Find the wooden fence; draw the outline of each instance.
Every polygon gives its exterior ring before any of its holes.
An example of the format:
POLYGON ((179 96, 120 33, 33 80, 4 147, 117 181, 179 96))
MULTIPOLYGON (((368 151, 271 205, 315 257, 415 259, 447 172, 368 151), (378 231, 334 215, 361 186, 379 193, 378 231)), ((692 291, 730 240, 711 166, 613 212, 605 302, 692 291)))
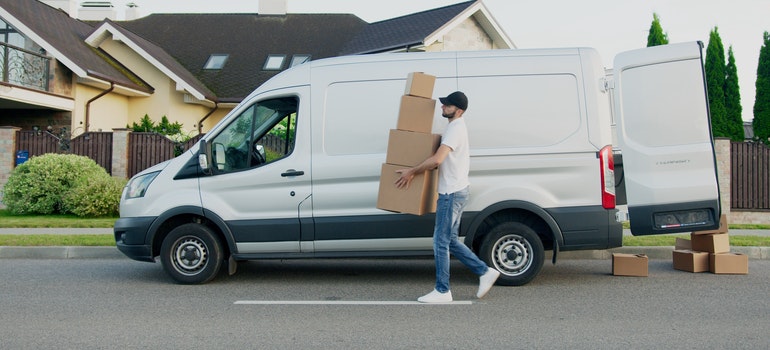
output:
MULTIPOLYGON (((760 143, 731 142, 730 205, 732 210, 770 211, 770 148, 760 143)), ((26 150, 29 157, 49 153, 69 153, 91 157, 111 174, 112 162, 112 132, 91 132, 83 134, 71 140, 47 132, 33 131, 18 131, 17 137, 16 150, 26 150)), ((128 162, 128 176, 130 177, 143 170, 159 163, 170 159, 192 147, 203 135, 199 135, 184 143, 177 143, 160 134, 153 133, 131 132, 129 137, 128 162)), ((275 139, 274 143, 266 144, 268 148, 283 149, 282 140, 275 139)))
POLYGON ((110 132, 88 132, 70 140, 67 135, 56 135, 48 132, 34 131, 18 131, 17 136, 16 151, 28 151, 28 157, 42 155, 48 153, 69 153, 88 157, 92 159, 109 173, 111 173, 112 161, 112 138, 113 134, 110 132))
POLYGON ((770 148, 763 144, 759 143, 731 142, 731 170, 730 174, 731 182, 731 191, 730 198, 731 209, 736 210, 770 210, 770 148))

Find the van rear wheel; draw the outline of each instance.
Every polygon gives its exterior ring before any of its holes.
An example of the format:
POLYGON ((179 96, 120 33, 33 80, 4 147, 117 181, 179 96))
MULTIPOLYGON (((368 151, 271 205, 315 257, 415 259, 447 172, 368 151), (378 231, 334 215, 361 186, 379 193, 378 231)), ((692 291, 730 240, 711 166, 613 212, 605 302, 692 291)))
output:
POLYGON ((544 258, 544 250, 542 242, 534 230, 527 225, 517 222, 504 222, 494 227, 485 237, 481 249, 481 257, 489 266, 498 270, 501 274, 496 284, 510 286, 518 286, 527 284, 537 275, 543 266, 544 258))
POLYGON ((193 223, 188 223, 173 229, 163 241, 161 246, 160 259, 165 271, 177 282, 183 284, 198 284, 205 283, 216 277, 222 265, 223 259, 222 246, 213 231, 205 226, 193 223))

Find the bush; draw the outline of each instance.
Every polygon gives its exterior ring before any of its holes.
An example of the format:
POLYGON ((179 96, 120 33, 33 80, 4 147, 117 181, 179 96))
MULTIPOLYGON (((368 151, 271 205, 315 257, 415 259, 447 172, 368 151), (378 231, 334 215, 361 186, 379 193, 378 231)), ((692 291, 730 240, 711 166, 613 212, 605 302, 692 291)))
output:
POLYGON ((81 217, 93 217, 116 216, 119 214, 119 206, 121 193, 123 188, 126 184, 127 180, 109 176, 98 176, 100 177, 79 183, 64 195, 63 200, 63 207, 66 212, 74 214, 81 217))
POLYGON ((32 157, 26 162, 18 166, 10 175, 4 187, 3 201, 11 212, 17 214, 61 214, 66 213, 63 204, 63 197, 75 187, 105 177, 110 178, 109 174, 93 160, 87 157, 68 154, 47 154, 40 156, 32 157))

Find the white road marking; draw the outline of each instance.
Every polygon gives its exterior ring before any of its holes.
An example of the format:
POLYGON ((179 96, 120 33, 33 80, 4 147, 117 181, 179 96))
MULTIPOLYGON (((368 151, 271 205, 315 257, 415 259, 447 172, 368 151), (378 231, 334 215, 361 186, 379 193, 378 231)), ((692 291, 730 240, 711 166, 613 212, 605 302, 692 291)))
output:
POLYGON ((423 303, 415 301, 364 301, 342 300, 315 300, 317 301, 309 300, 240 300, 233 303, 237 305, 472 305, 473 301, 456 301, 445 303, 423 303))

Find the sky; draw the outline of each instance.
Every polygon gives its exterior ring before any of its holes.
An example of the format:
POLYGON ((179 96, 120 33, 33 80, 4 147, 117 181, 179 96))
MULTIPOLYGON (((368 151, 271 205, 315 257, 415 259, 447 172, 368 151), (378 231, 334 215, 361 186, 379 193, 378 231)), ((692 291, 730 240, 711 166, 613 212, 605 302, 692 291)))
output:
MULTIPOLYGON (((557 47, 592 47, 598 50, 607 68, 611 68, 614 56, 619 52, 645 47, 654 12, 658 14, 663 29, 668 35, 670 43, 701 41, 708 45, 710 31, 716 27, 721 38, 727 61, 727 49, 732 45, 738 71, 744 122, 752 120, 757 65, 760 48, 763 44, 763 33, 770 30, 770 0, 506 0, 482 0, 502 29, 519 49, 557 47)), ((288 13, 351 13, 370 23, 457 3, 461 0, 287 0, 288 13)), ((111 0, 121 20, 125 4, 132 2, 137 5, 141 16, 156 13, 258 13, 258 0, 111 0)))

